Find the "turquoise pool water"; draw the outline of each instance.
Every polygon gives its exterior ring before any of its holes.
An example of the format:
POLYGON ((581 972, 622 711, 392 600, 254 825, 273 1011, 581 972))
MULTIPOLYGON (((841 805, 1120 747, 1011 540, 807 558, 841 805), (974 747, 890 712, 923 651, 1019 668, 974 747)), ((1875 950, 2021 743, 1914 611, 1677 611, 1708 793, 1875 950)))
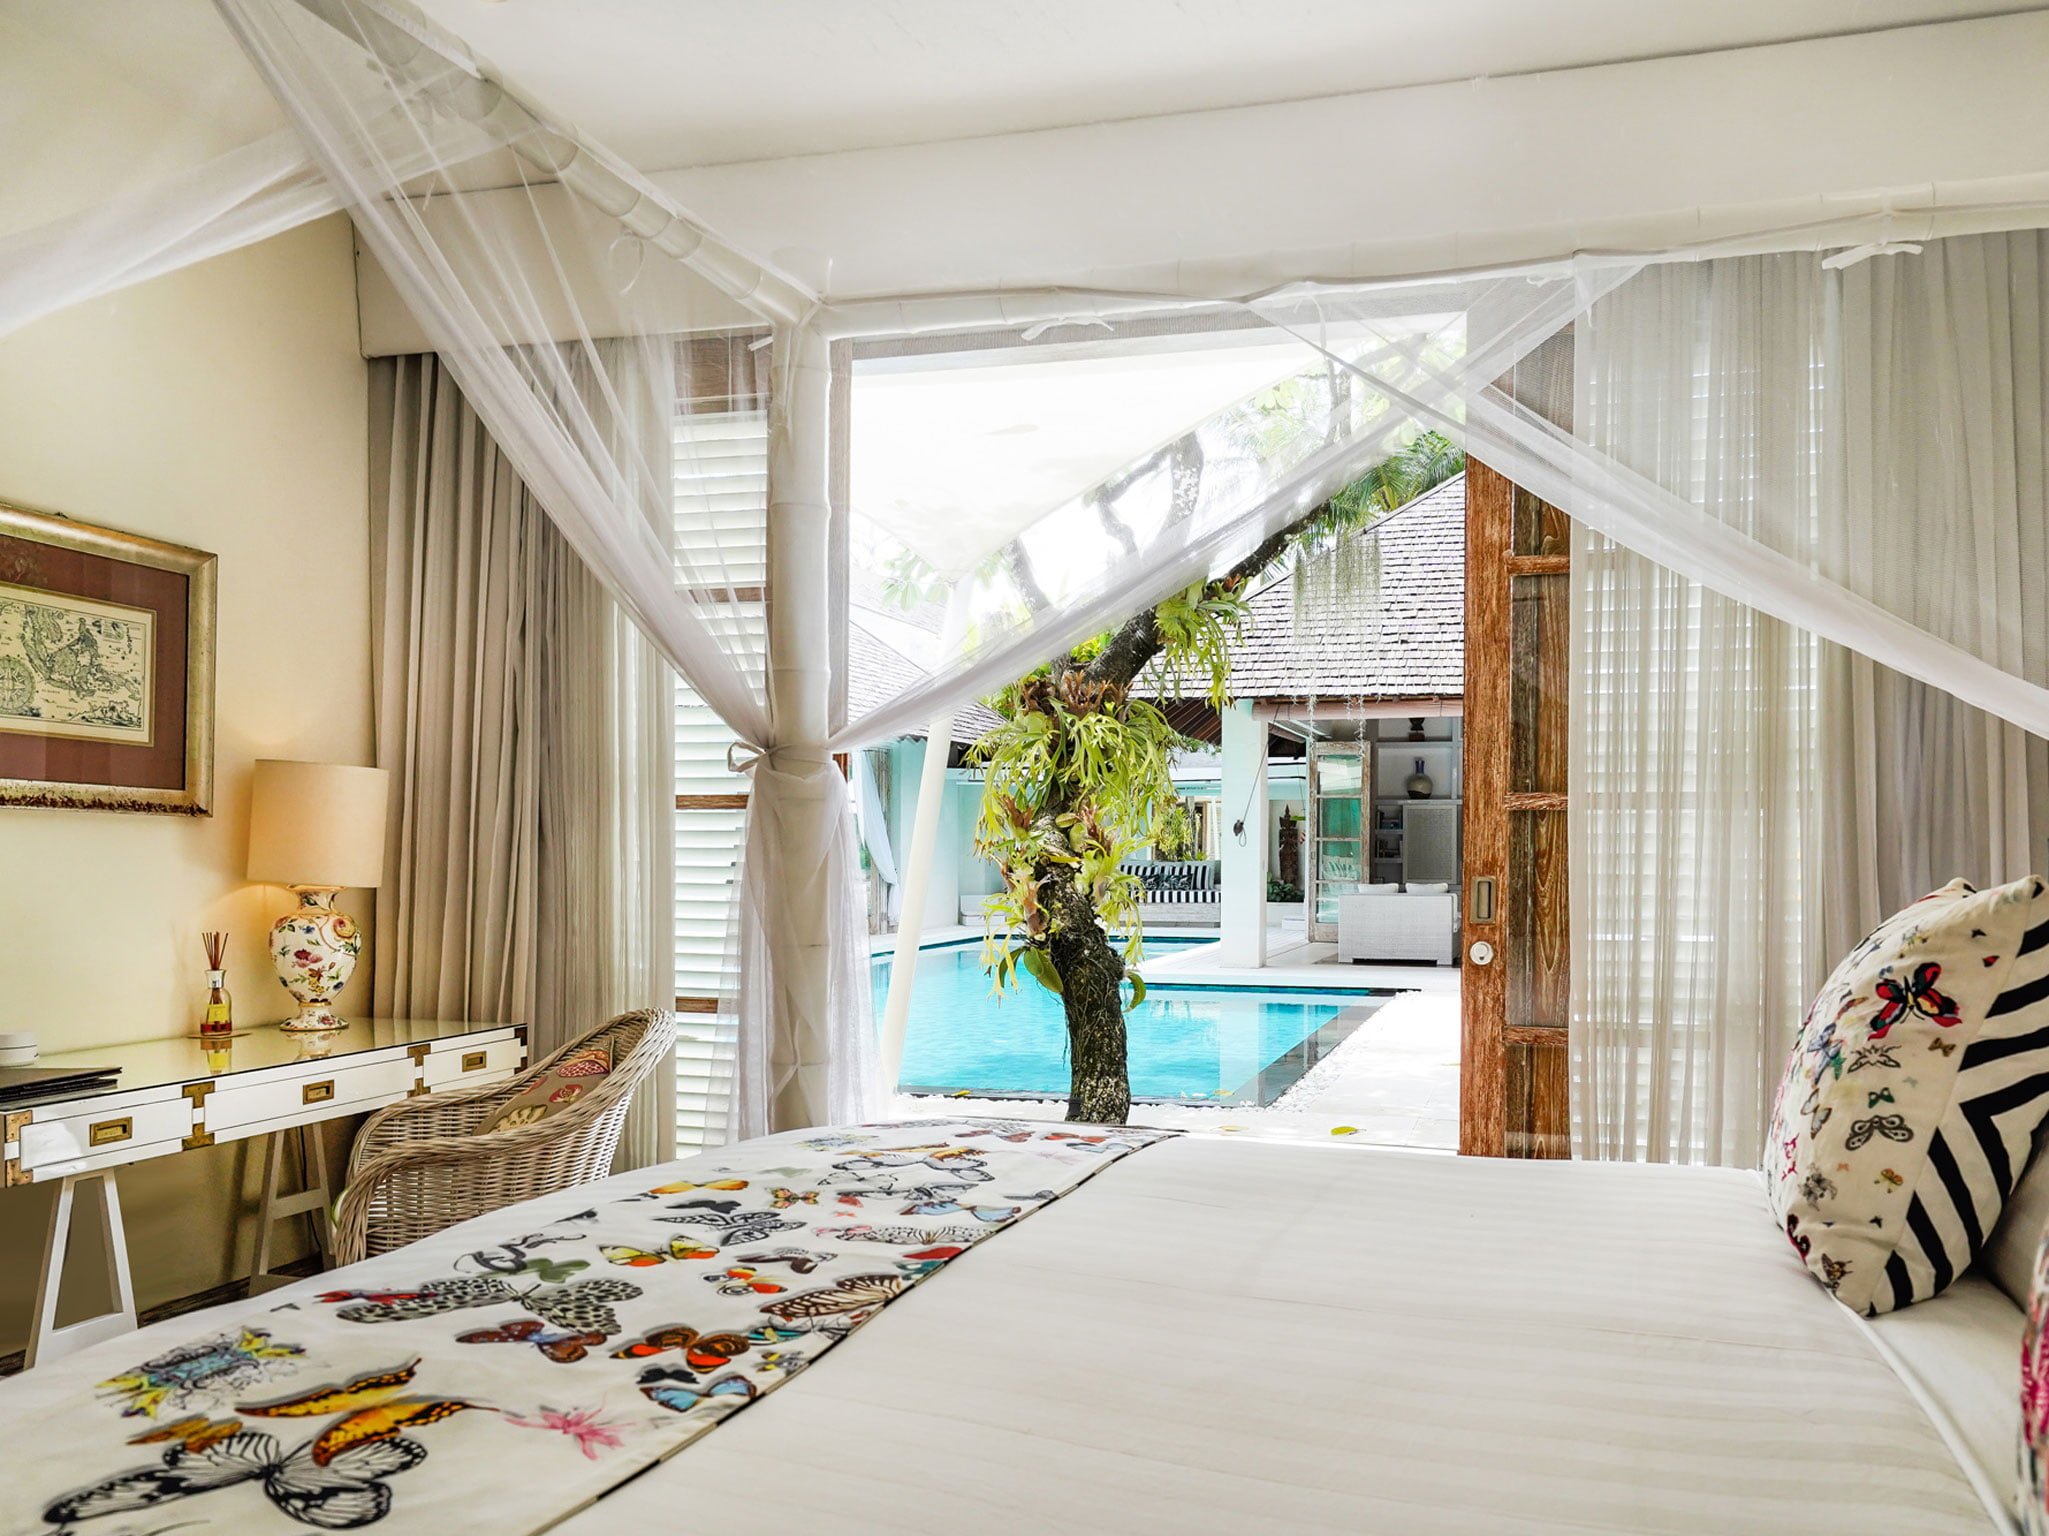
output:
MULTIPOLYGON (((1156 987, 1128 1017, 1130 1081, 1135 1098, 1266 1101, 1257 1085, 1295 1076, 1316 1058, 1311 1038, 1341 1012, 1383 999, 1361 994, 1156 987), (1301 1067, 1291 1074, 1273 1070, 1292 1053, 1302 1056, 1301 1067)), ((1059 1001, 1032 982, 995 998, 980 963, 980 944, 921 951, 899 1083, 907 1090, 1019 1094, 1065 1094, 1069 1085, 1064 1019, 1059 1001)), ((873 964, 875 1009, 879 1018, 892 965, 886 956, 873 964)))

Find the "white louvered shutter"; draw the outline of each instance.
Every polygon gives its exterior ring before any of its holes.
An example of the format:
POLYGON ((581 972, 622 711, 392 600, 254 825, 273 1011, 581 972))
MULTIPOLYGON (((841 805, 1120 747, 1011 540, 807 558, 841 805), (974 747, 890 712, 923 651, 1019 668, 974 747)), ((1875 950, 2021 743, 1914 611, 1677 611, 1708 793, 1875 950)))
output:
MULTIPOLYGON (((724 1144, 734 1051, 734 1019, 705 1009, 735 990, 730 944, 738 861, 747 812, 730 801, 747 793, 748 781, 725 766, 732 732, 686 685, 676 689, 675 972, 681 1021, 677 1047, 676 1139, 679 1150, 724 1144)), ((767 426, 765 409, 680 413, 676 419, 675 532, 679 568, 687 580, 717 571, 719 587, 734 593, 725 613, 755 662, 757 687, 766 641, 765 606, 760 596, 766 579, 767 426)))

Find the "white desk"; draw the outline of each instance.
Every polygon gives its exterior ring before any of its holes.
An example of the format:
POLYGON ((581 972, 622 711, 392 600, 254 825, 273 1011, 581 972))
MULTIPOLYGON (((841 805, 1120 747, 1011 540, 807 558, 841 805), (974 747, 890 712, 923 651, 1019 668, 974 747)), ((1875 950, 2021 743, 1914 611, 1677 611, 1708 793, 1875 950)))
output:
POLYGON ((138 1326, 114 1173, 122 1165, 226 1141, 271 1136, 252 1279, 268 1274, 274 1225, 293 1216, 310 1215, 321 1252, 327 1252, 327 1178, 321 1137, 308 1131, 328 1119, 363 1114, 411 1095, 502 1081, 526 1064, 524 1025, 375 1019, 355 1021, 344 1031, 308 1035, 262 1025, 216 1047, 192 1038, 160 1039, 42 1057, 35 1065, 54 1067, 118 1066, 120 1077, 105 1089, 7 1108, 0 1116, 0 1185, 59 1183, 42 1262, 27 1363, 66 1354, 138 1326), (96 1196, 102 1206, 106 1272, 113 1310, 60 1328, 55 1319, 76 1194, 96 1196), (281 1192, 284 1133, 301 1132, 306 1188, 281 1192))

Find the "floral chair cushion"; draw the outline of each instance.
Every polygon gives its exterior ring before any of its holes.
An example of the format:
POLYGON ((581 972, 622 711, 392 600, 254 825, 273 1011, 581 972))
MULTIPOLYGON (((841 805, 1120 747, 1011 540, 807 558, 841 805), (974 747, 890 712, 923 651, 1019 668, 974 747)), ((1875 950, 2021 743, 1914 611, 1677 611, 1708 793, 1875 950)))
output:
POLYGON ((480 1133, 537 1123, 561 1111, 581 1097, 594 1082, 609 1075, 612 1063, 609 1050, 603 1045, 589 1045, 572 1052, 516 1097, 510 1100, 480 1127, 480 1133))
POLYGON ((1773 1212, 1805 1265, 1842 1303, 1868 1315, 1882 1313, 1940 1293, 1974 1261, 2028 1158, 2034 1132, 2049 1107, 2049 888, 2036 876, 1983 892, 1956 880, 1885 921, 1840 964, 1811 1004, 1779 1091, 1765 1157, 1773 1212))

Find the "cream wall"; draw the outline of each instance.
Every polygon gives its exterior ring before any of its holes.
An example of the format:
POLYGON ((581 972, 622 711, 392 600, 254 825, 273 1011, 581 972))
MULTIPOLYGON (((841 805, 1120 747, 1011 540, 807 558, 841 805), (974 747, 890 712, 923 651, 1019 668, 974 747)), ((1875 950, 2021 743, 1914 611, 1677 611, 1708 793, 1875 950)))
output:
MULTIPOLYGON (((47 1051, 180 1033, 193 1025, 201 995, 201 929, 220 926, 231 932, 230 977, 239 1022, 278 1019, 288 1010, 265 953, 264 932, 290 897, 242 878, 251 764, 258 756, 371 762, 365 366, 358 353, 352 245, 347 221, 336 218, 49 318, 0 341, 0 499, 217 552, 219 591, 215 815, 197 818, 0 807, 0 1029, 35 1029, 47 1051)), ((255 1180, 257 1143, 236 1143, 138 1165, 119 1175, 141 1305, 207 1289, 246 1267, 252 1233, 234 1218, 255 1180)), ((21 1344, 50 1194, 35 1188, 0 1192, 0 1351, 21 1344)), ((371 900, 362 892, 345 894, 343 907, 367 919, 371 900)), ((371 961, 349 992, 363 1004, 371 961)))

